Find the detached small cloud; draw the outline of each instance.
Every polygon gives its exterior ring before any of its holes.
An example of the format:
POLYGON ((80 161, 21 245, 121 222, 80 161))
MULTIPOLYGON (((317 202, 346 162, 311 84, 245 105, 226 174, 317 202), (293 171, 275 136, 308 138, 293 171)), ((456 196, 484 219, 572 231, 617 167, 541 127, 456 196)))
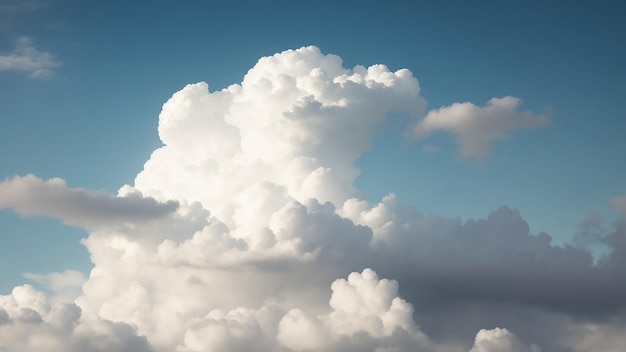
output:
POLYGON ((17 40, 16 46, 9 54, 0 54, 0 71, 15 71, 28 73, 31 78, 39 78, 49 76, 53 73, 53 70, 61 65, 50 53, 40 51, 34 47, 31 39, 27 37, 22 37, 17 40))
POLYGON ((509 96, 502 98, 493 98, 488 101, 486 106, 480 107, 468 102, 454 104, 430 111, 425 118, 416 125, 413 131, 413 139, 424 139, 437 130, 442 130, 452 133, 460 147, 459 154, 460 158, 482 158, 491 152, 493 142, 500 139, 504 139, 510 131, 543 126, 549 123, 548 117, 541 115, 536 115, 528 111, 516 111, 521 103, 519 98, 509 96))
POLYGON ((113 195, 100 191, 93 191, 77 188, 68 188, 65 181, 59 178, 55 178, 45 181, 31 174, 30 174, 22 177, 16 176, 0 183, 0 208, 12 208, 21 215, 26 216, 38 215, 59 218, 68 224, 92 229, 104 226, 118 225, 122 223, 148 220, 162 217, 176 210, 179 202, 171 201, 161 203, 150 197, 145 197, 139 192, 129 193, 123 197, 113 195))

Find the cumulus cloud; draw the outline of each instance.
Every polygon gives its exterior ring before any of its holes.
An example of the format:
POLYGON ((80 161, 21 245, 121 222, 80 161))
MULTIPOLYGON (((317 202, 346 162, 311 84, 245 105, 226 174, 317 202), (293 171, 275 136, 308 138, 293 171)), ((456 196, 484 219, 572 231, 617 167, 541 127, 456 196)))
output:
POLYGON ((39 78, 48 76, 52 74, 54 69, 61 65, 50 53, 40 51, 34 47, 32 39, 27 37, 22 37, 17 40, 16 47, 10 52, 6 54, 0 54, 0 71, 15 71, 28 73, 31 78, 39 78))
POLYGON ((0 208, 12 208, 21 215, 26 216, 40 215, 59 218, 68 224, 85 227, 91 229, 103 226, 113 226, 124 222, 143 221, 164 216, 176 209, 178 203, 174 201, 160 203, 151 198, 142 196, 139 192, 133 191, 116 197, 101 191, 92 191, 76 188, 68 188, 64 180, 56 178, 45 181, 33 175, 15 176, 0 182, 0 208))
POLYGON ((266 217, 291 198, 301 201, 311 198, 341 204, 356 193, 352 183, 359 173, 353 162, 371 147, 371 136, 375 127, 382 123, 390 112, 401 112, 417 117, 426 107, 417 81, 407 69, 391 72, 385 65, 375 65, 368 68, 357 66, 352 70, 344 68, 339 56, 322 54, 316 47, 307 47, 262 58, 246 75, 242 83, 233 85, 221 91, 210 92, 205 82, 189 85, 174 95, 163 107, 159 121, 159 135, 165 146, 155 151, 135 181, 135 187, 148 195, 162 199, 184 199, 198 201, 229 225, 243 226, 251 221, 245 212, 253 205, 260 213, 253 221, 267 222, 266 217))
MULTIPOLYGON (((580 351, 571 332, 584 334, 589 345, 602 335, 584 327, 589 323, 613 337, 623 326, 626 285, 621 269, 626 262, 626 226, 620 222, 604 239, 612 252, 596 263, 588 249, 553 245, 549 234, 533 234, 517 210, 502 206, 483 219, 467 220, 423 215, 392 194, 372 203, 360 199, 353 183, 360 172, 354 163, 370 147, 373 133, 392 111, 420 118, 425 106, 418 83, 408 70, 391 71, 383 65, 345 69, 339 56, 325 55, 313 46, 261 58, 240 83, 219 91, 210 91, 206 83, 187 85, 164 104, 159 120, 159 135, 164 145, 154 152, 132 184, 122 187, 117 196, 67 187, 61 179, 43 181, 33 176, 17 177, 0 182, 0 206, 14 208, 19 214, 53 216, 93 230, 83 242, 94 265, 78 296, 67 308, 73 311, 70 327, 54 333, 49 300, 29 287, 4 299, 0 313, 0 333, 7 338, 6 346, 17 346, 18 338, 45 336, 69 350, 87 341, 99 341, 110 350, 143 350, 187 352, 213 350, 244 351, 431 351, 435 352, 522 351, 580 351), (37 327, 18 331, 15 321, 36 321, 37 327), (32 298, 15 301, 25 289, 32 298)), ((511 112, 482 137, 472 128, 462 129, 465 138, 476 137, 483 148, 501 134, 542 118, 531 114, 515 112, 516 99, 505 98, 483 108, 469 107, 476 112, 465 124, 474 126, 502 116, 490 110, 511 112)), ((27 274, 34 281, 62 287, 60 277, 27 274)))
POLYGON ((204 317, 193 319, 184 333, 183 343, 176 348, 181 351, 205 351, 214 350, 247 351, 253 348, 257 351, 353 351, 409 350, 432 351, 434 347, 427 337, 418 330, 413 321, 411 305, 397 296, 397 282, 379 279, 376 273, 370 269, 365 269, 362 273, 352 272, 347 279, 336 280, 332 285, 332 295, 330 301, 331 313, 320 315, 314 315, 305 308, 295 308, 285 311, 274 304, 267 304, 258 309, 238 307, 228 311, 212 310, 204 317))
POLYGON ((482 158, 491 152, 493 142, 506 137, 508 133, 515 130, 531 128, 546 125, 550 120, 544 115, 536 115, 528 111, 516 111, 521 104, 520 98, 508 96, 507 97, 490 99, 484 107, 480 107, 468 102, 454 104, 430 111, 414 128, 412 136, 416 139, 424 139, 434 132, 440 130, 453 134, 456 141, 459 145, 459 157, 464 158, 482 158))

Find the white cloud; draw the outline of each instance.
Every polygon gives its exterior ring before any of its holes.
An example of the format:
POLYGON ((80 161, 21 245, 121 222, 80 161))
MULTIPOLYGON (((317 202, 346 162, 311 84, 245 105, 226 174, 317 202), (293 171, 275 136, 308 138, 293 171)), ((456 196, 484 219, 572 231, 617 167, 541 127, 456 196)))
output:
POLYGON ((364 331, 375 337, 386 336, 391 336, 396 329, 403 329, 418 340, 426 338, 418 332, 412 317, 413 308, 409 303, 398 297, 398 283, 392 280, 382 279, 371 269, 366 269, 361 273, 350 273, 348 280, 340 279, 335 281, 332 285, 333 293, 330 300, 330 306, 335 310, 327 316, 327 324, 331 326, 331 330, 337 334, 352 335, 360 331, 364 331))
MULTIPOLYGON (((243 218, 252 192, 269 195, 254 200, 256 209, 263 209, 260 215, 269 215, 290 199, 303 201, 310 197, 341 204, 356 193, 352 183, 359 173, 353 162, 370 148, 373 129, 386 119, 389 112, 396 111, 418 116, 425 106, 417 81, 408 70, 389 71, 383 64, 367 68, 358 66, 351 70, 342 67, 339 56, 322 54, 317 47, 306 47, 262 58, 246 75, 242 83, 211 93, 206 83, 191 84, 175 94, 163 107, 159 123, 159 135, 165 146, 155 151, 135 181, 135 186, 145 194, 162 199, 183 199, 199 202, 229 226, 246 227, 251 218, 243 218)), ((268 220, 262 216, 252 218, 262 224, 268 220)))
POLYGON ((51 75, 54 69, 61 65, 50 53, 37 50, 34 46, 31 39, 27 37, 22 37, 17 40, 16 47, 9 53, 4 55, 0 54, 0 71, 16 71, 28 73, 30 77, 36 78, 45 77, 51 75))
MULTIPOLYGON (((342 68, 340 57, 323 54, 313 46, 261 58, 240 83, 212 93, 206 83, 190 84, 175 94, 163 107, 159 122, 159 135, 165 145, 154 152, 132 186, 123 186, 118 195, 68 188, 63 179, 42 180, 30 175, 0 182, 0 207, 11 207, 21 214, 53 216, 93 230, 84 242, 94 266, 73 305, 67 306, 69 327, 56 331, 48 298, 27 287, 0 301, 0 340, 10 349, 24 339, 47 339, 70 352, 91 341, 108 350, 148 349, 146 342, 157 352, 228 351, 407 351, 457 352, 503 346, 530 348, 526 341, 561 349, 572 315, 581 321, 610 317, 624 307, 623 296, 626 286, 621 270, 624 250, 622 226, 609 236, 614 253, 594 266, 590 253, 582 249, 553 246, 547 234, 531 235, 523 218, 514 210, 503 206, 484 219, 470 220, 424 216, 392 194, 373 204, 358 198, 353 183, 359 172, 354 163, 370 146, 374 130, 395 110, 418 118, 424 106, 417 82, 407 70, 390 71, 384 66, 342 68), (562 335, 546 337, 544 325, 534 323, 540 317, 562 335), (480 330, 490 326, 509 326, 519 338, 504 330, 480 330)), ((27 274, 32 279, 60 288, 67 276, 27 274)))
POLYGON ((68 188, 64 180, 56 178, 45 181, 40 179, 33 175, 27 175, 22 177, 16 176, 0 182, 0 208, 12 208, 21 215, 28 216, 38 215, 43 216, 56 217, 64 220, 67 224, 85 227, 91 229, 103 226, 114 226, 128 222, 148 220, 164 216, 175 210, 178 205, 177 202, 160 203, 135 191, 129 191, 121 196, 116 197, 101 191, 93 191, 77 188, 68 188))
POLYGON ((417 139, 423 139, 439 129, 452 133, 460 147, 459 156, 463 158, 469 157, 476 158, 482 158, 491 152, 493 142, 506 137, 508 133, 515 130, 547 125, 549 120, 546 116, 534 114, 528 111, 516 111, 521 102, 518 98, 509 96, 502 98, 493 98, 487 102, 486 106, 480 107, 468 102, 464 103, 457 103, 429 111, 425 118, 416 125, 413 131, 413 137, 417 139))

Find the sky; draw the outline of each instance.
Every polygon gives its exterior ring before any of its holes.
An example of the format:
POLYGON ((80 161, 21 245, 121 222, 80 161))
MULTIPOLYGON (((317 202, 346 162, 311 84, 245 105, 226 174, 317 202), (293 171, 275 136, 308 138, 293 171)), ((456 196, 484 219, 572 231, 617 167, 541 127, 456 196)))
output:
POLYGON ((626 342, 626 280, 620 268, 626 263, 626 164, 621 162, 626 145, 622 99, 626 94, 624 5, 617 1, 418 1, 216 2, 26 1, 0 0, 0 351, 55 349, 71 351, 198 351, 215 350, 320 351, 618 351, 626 342))

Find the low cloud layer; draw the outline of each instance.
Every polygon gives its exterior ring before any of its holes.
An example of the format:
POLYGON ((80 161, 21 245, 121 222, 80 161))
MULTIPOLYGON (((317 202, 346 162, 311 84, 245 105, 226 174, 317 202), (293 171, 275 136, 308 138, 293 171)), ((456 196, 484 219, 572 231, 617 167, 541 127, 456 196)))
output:
MULTIPOLYGON (((615 350, 623 341, 626 283, 621 269, 626 261, 626 223, 621 220, 601 238, 611 251, 597 262, 583 246, 554 246, 548 233, 532 234, 519 212, 504 205, 483 218, 462 222, 458 218, 426 217, 391 194, 374 203, 361 200, 353 183, 360 172, 353 163, 371 147, 374 131, 392 112, 412 116, 427 134, 439 128, 453 109, 455 122, 447 130, 459 134, 460 149, 473 157, 484 156, 494 141, 514 129, 544 124, 546 118, 515 110, 520 102, 516 98, 492 99, 486 108, 458 103, 426 114, 418 83, 409 70, 391 71, 384 65, 346 69, 338 56, 323 54, 314 46, 261 58, 240 83, 212 93, 206 83, 187 85, 164 104, 159 121, 159 135, 164 145, 152 154, 132 186, 123 186, 118 196, 78 189, 69 189, 61 179, 43 181, 33 176, 17 177, 0 183, 0 206, 14 208, 19 214, 53 216, 93 230, 84 242, 94 266, 75 301, 64 304, 24 285, 0 301, 0 350, 17 346, 17 337, 41 341, 41 335, 69 351, 129 350, 165 352, 226 351, 294 351, 571 352, 615 350), (61 309, 67 317, 64 329, 51 312, 61 309), (96 346, 81 345, 87 341, 103 341, 96 346)), ((51 286, 73 276, 30 274, 28 278, 51 286)))

